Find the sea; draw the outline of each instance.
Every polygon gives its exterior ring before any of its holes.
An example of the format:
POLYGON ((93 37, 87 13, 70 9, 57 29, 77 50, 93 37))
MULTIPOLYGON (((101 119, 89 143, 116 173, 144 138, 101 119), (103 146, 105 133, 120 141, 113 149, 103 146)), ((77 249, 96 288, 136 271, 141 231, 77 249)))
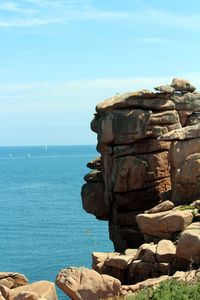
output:
MULTIPOLYGON (((43 146, 29 147, 0 147, 0 214, 1 218, 0 225, 0 272, 17 272, 22 273, 32 282, 43 280, 55 281, 56 276, 61 269, 73 266, 79 267, 83 266, 91 268, 91 252, 96 251, 113 251, 113 246, 109 239, 107 222, 97 220, 94 216, 87 213, 83 210, 80 194, 84 175, 90 171, 86 166, 87 162, 98 156, 94 146, 43 146)), ((59 300, 69 299, 61 290, 57 289, 59 300)))

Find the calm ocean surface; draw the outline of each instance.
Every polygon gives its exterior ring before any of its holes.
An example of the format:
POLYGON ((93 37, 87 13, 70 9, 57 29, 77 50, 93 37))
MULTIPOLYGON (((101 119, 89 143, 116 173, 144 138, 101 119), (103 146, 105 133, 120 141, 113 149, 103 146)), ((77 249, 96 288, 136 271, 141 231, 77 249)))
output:
MULTIPOLYGON (((83 182, 83 176, 90 170, 86 168, 86 163, 97 156, 95 146, 50 146, 46 147, 43 146, 39 147, 0 147, 0 192, 1 214, 0 236, 1 240, 0 245, 0 271, 10 271, 23 273, 29 278, 30 282, 42 280, 47 280, 54 281, 57 274, 61 268, 72 266, 91 266, 91 251, 112 251, 113 247, 108 237, 108 233, 107 222, 97 221, 95 217, 84 212, 82 208, 80 193, 83 182)), ((66 299, 66 295, 59 291, 59 299, 66 299)))

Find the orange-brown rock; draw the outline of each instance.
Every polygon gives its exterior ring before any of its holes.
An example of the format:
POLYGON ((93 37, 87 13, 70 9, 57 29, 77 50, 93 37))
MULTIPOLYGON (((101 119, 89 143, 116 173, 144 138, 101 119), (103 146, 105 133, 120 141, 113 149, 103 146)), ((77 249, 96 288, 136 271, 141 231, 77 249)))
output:
POLYGON ((166 240, 164 239, 160 241, 159 242, 156 249, 156 260, 161 263, 171 263, 173 260, 175 256, 176 251, 176 247, 170 240, 166 240))
POLYGON ((187 126, 183 128, 173 130, 164 134, 159 137, 159 140, 164 140, 168 141, 177 140, 185 140, 189 139, 200 138, 200 124, 195 124, 197 125, 187 126))
POLYGON ((23 274, 11 272, 0 272, 0 285, 3 285, 9 288, 15 288, 21 286, 27 285, 28 284, 28 280, 23 274))
POLYGON ((58 287, 62 289, 65 294, 66 294, 74 300, 94 300, 105 299, 111 297, 118 296, 120 290, 121 284, 119 280, 108 275, 101 275, 95 271, 84 268, 70 268, 61 270, 56 279, 56 283, 58 287))
POLYGON ((161 239, 168 239, 172 238, 173 234, 180 232, 181 232, 186 229, 187 226, 191 224, 193 219, 193 215, 191 211, 166 211, 168 212, 163 212, 151 214, 139 214, 136 218, 138 225, 144 236, 148 235, 153 237, 157 237, 161 239))
POLYGON ((170 210, 174 207, 174 203, 170 202, 172 201, 167 200, 165 201, 164 201, 160 203, 154 207, 147 211, 144 212, 147 213, 148 213, 148 214, 166 211, 170 210))
POLYGON ((81 193, 82 197, 83 208, 89 213, 94 214, 98 219, 107 220, 109 219, 109 206, 106 202, 104 196, 104 183, 102 182, 94 182, 83 185, 81 193))
POLYGON ((145 154, 155 152, 160 152, 165 151, 170 149, 171 142, 166 141, 162 141, 155 139, 142 139, 141 141, 131 144, 126 145, 122 145, 114 146, 113 149, 113 156, 114 158, 119 157, 130 155, 141 154, 145 154))
POLYGON ((9 296, 8 300, 35 300, 39 299, 54 300, 58 300, 56 292, 54 283, 47 281, 38 281, 28 285, 15 288, 9 291, 9 296))
POLYGON ((196 154, 189 155, 185 160, 183 164, 178 169, 174 170, 173 179, 173 185, 172 200, 177 204, 183 204, 190 203, 194 200, 198 199, 200 196, 200 153, 196 153, 196 154))
POLYGON ((177 245, 176 256, 180 258, 182 258, 188 261, 192 264, 193 263, 200 264, 200 222, 196 222, 191 224, 182 232, 180 237, 178 240, 177 245))
POLYGON ((180 78, 174 78, 172 81, 171 85, 170 85, 175 91, 188 92, 194 92, 196 88, 187 80, 180 78))
POLYGON ((125 108, 141 108, 159 110, 167 110, 174 109, 175 105, 174 105, 173 101, 169 100, 166 99, 161 96, 160 93, 154 93, 147 90, 140 90, 142 91, 131 92, 133 93, 128 93, 120 95, 117 95, 107 99, 96 106, 96 111, 99 112, 108 112, 114 109, 125 108))
MULTIPOLYGON (((160 211, 166 211, 174 205, 189 204, 200 197, 200 185, 199 180, 200 176, 198 155, 200 155, 200 125, 199 121, 200 103, 200 92, 194 92, 195 88, 190 82, 176 77, 170 85, 161 85, 156 88, 157 92, 153 92, 146 90, 137 91, 115 96, 107 99, 96 106, 96 112, 90 128, 97 133, 98 142, 97 149, 101 155, 99 165, 92 164, 94 171, 84 177, 87 183, 83 188, 82 196, 83 200, 83 206, 87 212, 93 213, 99 219, 109 220, 109 234, 116 251, 123 252, 126 248, 137 247, 143 243, 144 239, 141 230, 137 225, 135 216, 148 210, 153 214, 160 211), (169 200, 174 204, 166 205, 165 200, 169 200), (99 188, 99 192, 94 192, 95 187, 99 188), (161 203, 161 206, 154 207, 161 203)), ((150 227, 153 231, 153 222, 157 222, 154 227, 157 232, 156 236, 144 233, 146 241, 158 242, 162 237, 174 239, 182 226, 173 221, 170 226, 163 216, 159 221, 154 219, 150 227), (164 226, 170 228, 170 234, 165 231, 164 226), (158 222, 163 229, 158 230, 158 222), (173 225, 177 224, 172 231, 173 225)), ((158 270, 166 271, 169 266, 158 262, 158 270)), ((195 216, 194 221, 200 221, 200 213, 195 216)))
POLYGON ((127 192, 139 189, 144 189, 150 186, 149 182, 161 179, 169 176, 168 152, 164 151, 166 152, 153 153, 134 156, 127 156, 119 158, 114 159, 113 164, 113 171, 112 175, 113 189, 114 192, 127 192))
POLYGON ((171 184, 170 177, 169 177, 156 181, 154 181, 150 182, 146 189, 141 189, 126 193, 114 193, 114 202, 118 205, 127 209, 136 210, 136 211, 141 210, 145 211, 146 210, 151 208, 158 204, 162 198, 163 194, 171 188, 171 184))

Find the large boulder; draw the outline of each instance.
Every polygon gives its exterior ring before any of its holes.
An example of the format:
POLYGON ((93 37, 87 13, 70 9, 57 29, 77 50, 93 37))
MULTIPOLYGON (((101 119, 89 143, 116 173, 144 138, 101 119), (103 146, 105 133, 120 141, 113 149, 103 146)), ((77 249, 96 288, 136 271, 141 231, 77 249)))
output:
POLYGON ((194 263, 196 264, 200 264, 200 222, 196 222, 191 224, 182 232, 177 244, 176 256, 179 258, 182 258, 186 260, 192 264, 194 263))
POLYGON ((74 300, 94 300, 105 299, 111 297, 118 296, 120 291, 121 284, 119 280, 108 275, 102 275, 93 270, 91 270, 84 268, 70 268, 61 270, 56 279, 56 283, 58 287, 62 289, 65 294, 66 294, 74 300))
POLYGON ((119 108, 140 108, 156 110, 168 110, 176 108, 172 100, 166 100, 168 99, 162 97, 159 93, 154 93, 147 90, 140 90, 142 91, 130 92, 132 93, 127 93, 120 95, 116 95, 112 97, 107 99, 96 106, 96 111, 99 112, 106 112, 119 108))
POLYGON ((7 300, 38 300, 42 298, 42 299, 51 300, 58 300, 57 293, 56 295, 55 285, 53 282, 45 281, 40 281, 24 286, 18 287, 9 291, 9 299, 7 300))
POLYGON ((192 223, 193 217, 192 211, 179 211, 173 210, 175 211, 170 211, 151 214, 139 214, 136 218, 136 219, 138 226, 144 235, 146 237, 150 236, 151 238, 156 237, 159 239, 172 239, 174 235, 186 229, 186 227, 192 223))

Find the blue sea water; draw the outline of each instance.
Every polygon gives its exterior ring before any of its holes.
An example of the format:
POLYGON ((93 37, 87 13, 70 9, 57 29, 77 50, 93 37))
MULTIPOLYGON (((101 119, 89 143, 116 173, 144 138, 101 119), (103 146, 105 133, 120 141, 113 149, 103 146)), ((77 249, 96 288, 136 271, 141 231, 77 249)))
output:
MULTIPOLYGON (((91 267, 91 251, 112 251, 113 247, 108 237, 108 233, 107 222, 97 221, 95 217, 83 211, 80 194, 82 183, 83 185, 83 176, 90 170, 86 168, 86 163, 97 156, 95 146, 40 146, 36 147, 0 147, 0 201, 1 207, 0 238, 0 271, 6 271, 19 272, 25 274, 31 282, 42 280, 47 280, 54 281, 60 269, 71 266, 82 266, 91 267)), ((58 291, 59 299, 66 299, 66 297, 62 292, 58 291)))

